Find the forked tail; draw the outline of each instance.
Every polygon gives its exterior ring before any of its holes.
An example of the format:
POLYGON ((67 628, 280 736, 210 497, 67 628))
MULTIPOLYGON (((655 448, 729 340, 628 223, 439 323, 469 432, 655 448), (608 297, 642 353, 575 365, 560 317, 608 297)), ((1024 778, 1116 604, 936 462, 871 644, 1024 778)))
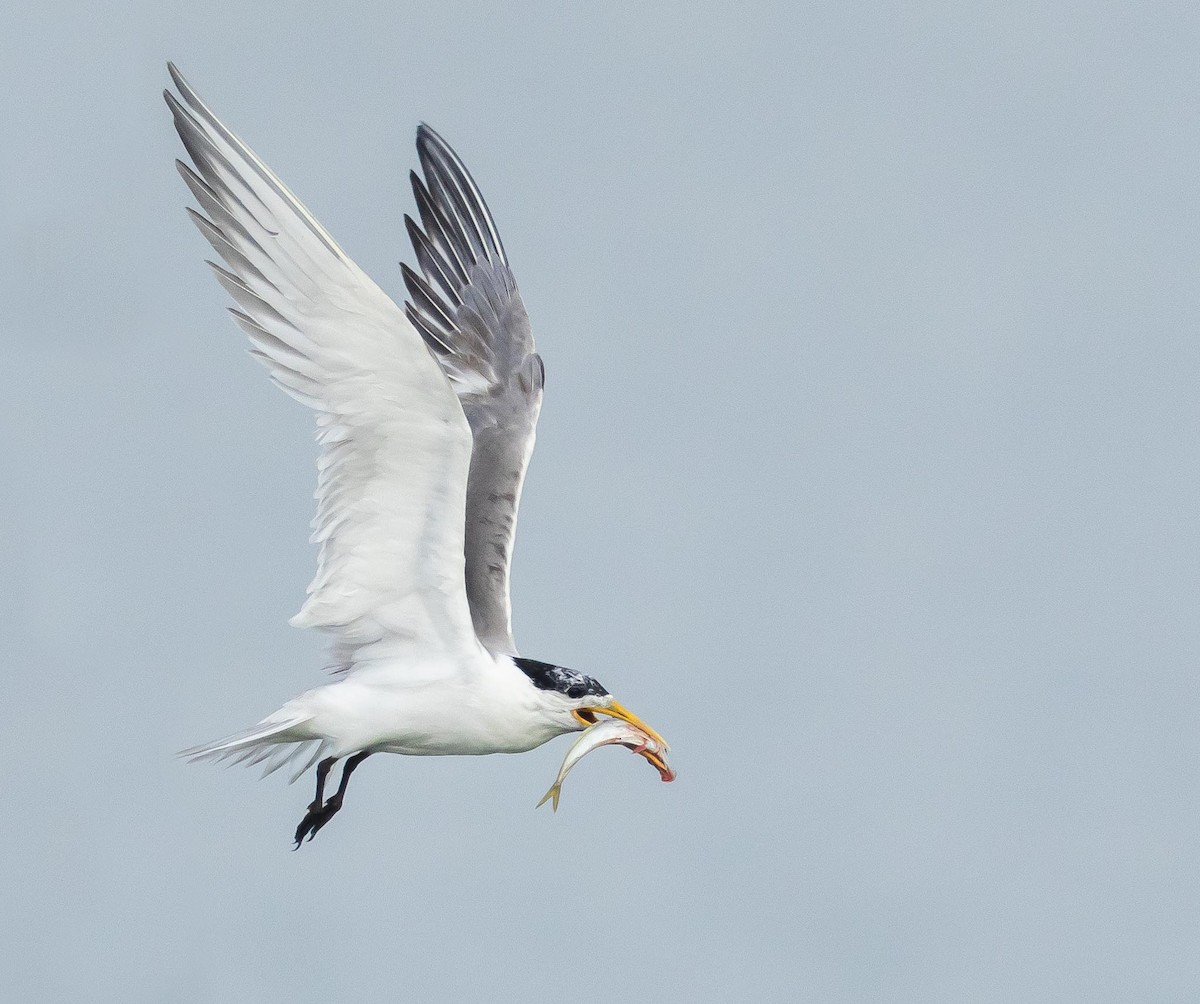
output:
POLYGON ((178 755, 192 762, 206 761, 217 762, 230 761, 230 765, 240 763, 250 766, 265 762, 263 778, 290 763, 300 763, 288 781, 294 782, 319 760, 330 744, 326 740, 313 737, 311 731, 303 727, 311 720, 306 717, 270 718, 247 730, 210 743, 181 751, 178 755))

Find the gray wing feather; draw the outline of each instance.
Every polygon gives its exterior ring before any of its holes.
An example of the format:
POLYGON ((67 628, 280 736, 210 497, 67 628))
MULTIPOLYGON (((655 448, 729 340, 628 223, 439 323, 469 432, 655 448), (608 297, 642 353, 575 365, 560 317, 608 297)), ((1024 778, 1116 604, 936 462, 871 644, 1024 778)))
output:
POLYGON ((544 383, 544 365, 535 351, 530 324, 493 219, 475 182, 457 155, 437 133, 422 123, 417 132, 417 148, 424 178, 410 174, 420 222, 404 218, 420 271, 401 265, 409 297, 405 311, 435 355, 458 395, 474 436, 467 493, 465 547, 467 592, 475 630, 481 642, 493 653, 517 654, 511 628, 510 569, 520 495, 535 436, 544 383))

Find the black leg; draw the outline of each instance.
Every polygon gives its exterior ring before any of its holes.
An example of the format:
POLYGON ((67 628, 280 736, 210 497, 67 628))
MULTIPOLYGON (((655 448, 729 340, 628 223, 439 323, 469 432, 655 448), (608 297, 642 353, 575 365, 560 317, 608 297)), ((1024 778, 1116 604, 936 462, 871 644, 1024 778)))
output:
POLYGON ((334 812, 340 809, 351 774, 370 754, 367 750, 357 754, 347 760, 344 766, 342 775, 337 792, 327 801, 326 806, 335 805, 334 812))
POLYGON ((316 770, 316 792, 314 800, 309 809, 320 808, 324 801, 324 789, 327 777, 335 762, 335 758, 331 757, 321 760, 318 764, 316 770))
POLYGON ((345 762, 339 786, 335 794, 322 804, 320 800, 323 793, 325 778, 335 762, 333 758, 327 758, 318 765, 318 796, 296 830, 295 839, 297 849, 306 835, 310 841, 316 834, 341 808, 350 777, 354 770, 370 755, 370 751, 363 751, 351 757, 345 762))
POLYGON ((335 757, 328 757, 319 762, 316 769, 316 793, 313 801, 307 808, 306 814, 297 828, 294 838, 297 850, 305 836, 312 827, 324 804, 324 789, 327 777, 336 761, 335 757))

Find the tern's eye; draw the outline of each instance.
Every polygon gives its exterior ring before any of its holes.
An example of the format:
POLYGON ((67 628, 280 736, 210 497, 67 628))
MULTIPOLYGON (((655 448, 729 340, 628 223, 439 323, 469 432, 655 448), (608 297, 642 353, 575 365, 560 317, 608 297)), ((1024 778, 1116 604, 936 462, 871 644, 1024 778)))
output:
POLYGON ((573 684, 567 689, 566 693, 569 698, 578 699, 586 695, 587 691, 586 685, 578 684, 573 684))

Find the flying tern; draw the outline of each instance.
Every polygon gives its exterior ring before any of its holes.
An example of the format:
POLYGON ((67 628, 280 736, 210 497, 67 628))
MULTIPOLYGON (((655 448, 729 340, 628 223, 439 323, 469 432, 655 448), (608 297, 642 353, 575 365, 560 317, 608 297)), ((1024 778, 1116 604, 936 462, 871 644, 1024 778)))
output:
POLYGON ((200 209, 187 212, 223 263, 207 262, 236 305, 229 308, 273 382, 315 412, 320 452, 313 539, 320 547, 317 571, 293 624, 333 633, 334 679, 294 698, 247 730, 183 752, 190 760, 237 760, 273 771, 291 764, 294 780, 315 765, 316 794, 294 834, 295 846, 312 837, 340 810, 352 772, 370 755, 382 752, 420 756, 519 753, 605 720, 620 719, 648 738, 639 751, 669 781, 665 742, 588 674, 519 655, 512 634, 509 580, 517 511, 542 399, 545 373, 503 244, 483 197, 460 158, 434 130, 421 124, 415 140, 422 174, 410 173, 419 219, 404 217, 418 270, 402 266, 408 299, 402 310, 358 267, 270 169, 211 111, 172 64, 168 67, 177 92, 163 92, 192 165, 176 163, 200 209), (337 761, 344 761, 337 791, 326 798, 326 779, 337 761))

